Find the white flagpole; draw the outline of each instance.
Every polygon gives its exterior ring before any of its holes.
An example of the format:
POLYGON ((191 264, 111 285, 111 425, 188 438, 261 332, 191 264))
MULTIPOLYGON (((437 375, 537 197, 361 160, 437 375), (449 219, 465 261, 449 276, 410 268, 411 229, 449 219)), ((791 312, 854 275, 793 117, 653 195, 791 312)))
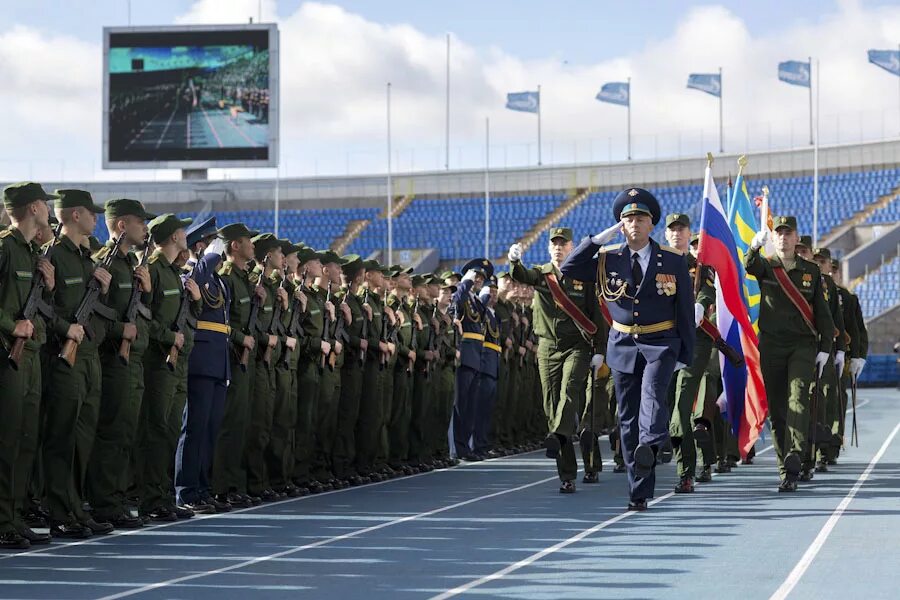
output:
POLYGON ((446 38, 446 88, 445 111, 445 169, 449 170, 450 135, 450 42, 450 33, 447 33, 446 38))
POLYGON ((484 257, 490 260, 490 191, 489 172, 490 164, 489 160, 490 152, 490 141, 489 118, 486 117, 485 124, 485 165, 484 176, 485 198, 485 217, 484 240, 484 257))
POLYGON ((391 146, 391 84, 389 81, 386 87, 387 129, 387 209, 388 239, 387 243, 388 259, 388 265, 393 265, 393 228, 392 217, 393 203, 392 199, 391 146))
POLYGON ((538 161, 538 166, 542 166, 541 147, 541 112, 542 108, 541 95, 541 87, 539 84, 537 87, 538 105, 538 131, 538 143, 537 151, 538 161))
POLYGON ((279 224, 280 202, 280 166, 276 166, 275 188, 274 193, 274 232, 276 237, 279 237, 279 224))
POLYGON ((812 65, 812 61, 810 56, 809 58, 810 83, 809 88, 809 115, 810 137, 810 145, 814 145, 813 124, 813 98, 812 65))
POLYGON ((722 153, 724 152, 723 147, 723 96, 722 73, 722 69, 720 66, 719 71, 719 82, 720 82, 719 99, 719 152, 722 153))
POLYGON ((631 78, 629 76, 627 80, 628 90, 627 120, 627 159, 631 160, 632 156, 631 143, 631 90, 630 86, 631 82, 631 78))
POLYGON ((820 96, 820 64, 817 58, 815 77, 816 89, 815 131, 814 142, 814 180, 813 203, 813 246, 818 247, 818 214, 819 192, 819 167, 818 160, 819 148, 820 96))

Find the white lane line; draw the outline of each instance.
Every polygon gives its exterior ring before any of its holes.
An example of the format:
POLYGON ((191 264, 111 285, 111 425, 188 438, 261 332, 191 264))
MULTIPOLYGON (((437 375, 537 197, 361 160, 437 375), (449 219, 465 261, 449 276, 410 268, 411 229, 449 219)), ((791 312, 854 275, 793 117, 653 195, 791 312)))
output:
MULTIPOLYGON (((624 512, 596 525, 554 545, 544 549, 493 573, 431 597, 430 600, 444 600, 467 592, 486 583, 500 579, 545 557, 582 540, 587 537, 638 513, 632 512, 624 512)), ((653 506, 676 495, 674 492, 670 492, 648 503, 648 506, 653 506)), ((775 446, 769 446, 757 453, 758 456, 772 449, 775 446)))
POLYGON ((102 597, 97 600, 114 600, 208 576, 225 573, 270 560, 275 559, 362 535, 392 526, 412 521, 448 511, 481 501, 519 491, 558 479, 557 474, 553 476, 512 488, 495 492, 428 511, 392 520, 373 526, 350 532, 268 555, 255 558, 225 567, 192 574, 146 585, 141 587, 102 597))
POLYGON ((94 536, 88 539, 73 541, 61 541, 54 540, 53 544, 39 548, 20 552, 0 555, 0 561, 18 557, 51 552, 77 546, 112 540, 117 537, 146 534, 157 530, 174 526, 194 523, 210 519, 226 518, 232 515, 244 513, 267 508, 286 505, 290 503, 324 497, 329 495, 371 488, 392 483, 444 472, 464 472, 465 466, 478 465, 498 461, 523 458, 538 450, 523 453, 488 459, 478 463, 462 463, 456 466, 390 479, 379 482, 373 482, 362 486, 352 487, 278 501, 217 514, 197 515, 194 518, 150 525, 138 529, 122 530, 117 530, 106 536, 94 536))
POLYGON ((176 112, 176 108, 173 109, 162 133, 160 136, 156 145, 156 149, 158 149, 163 141, 168 130, 174 117, 176 112))
POLYGON ((849 492, 834 511, 815 539, 783 583, 770 598, 770 600, 782 600, 790 594, 803 576, 827 540, 839 520, 859 490, 868 478, 900 430, 900 422, 898 422, 879 450, 849 492))

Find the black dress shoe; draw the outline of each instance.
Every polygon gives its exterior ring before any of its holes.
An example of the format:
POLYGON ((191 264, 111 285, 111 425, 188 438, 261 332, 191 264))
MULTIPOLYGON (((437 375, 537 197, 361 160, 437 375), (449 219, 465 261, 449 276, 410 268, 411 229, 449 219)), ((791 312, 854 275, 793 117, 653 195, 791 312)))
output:
POLYGON ((634 470, 635 477, 641 478, 648 477, 651 473, 655 463, 655 458, 653 450, 649 445, 639 444, 635 450, 633 456, 635 465, 634 470))
POLYGON ((484 460, 480 455, 474 453, 470 453, 461 457, 461 460, 465 462, 479 462, 484 460))
POLYGON ((107 519, 101 519, 112 524, 115 529, 135 529, 143 527, 143 522, 141 518, 132 516, 128 513, 124 513, 107 519))
POLYGON ((694 483, 692 477, 686 476, 681 478, 674 488, 674 492, 677 494, 690 493, 694 493, 694 483))
POLYGON ((95 535, 106 535, 113 532, 115 528, 111 522, 99 522, 92 518, 84 522, 83 525, 89 529, 95 535))
POLYGON ((457 466, 460 462, 458 458, 449 458, 447 461, 447 466, 449 467, 453 467, 457 466))
POLYGON ((276 495, 274 491, 267 489, 265 489, 259 492, 250 492, 251 495, 256 495, 260 497, 263 502, 272 502, 277 499, 276 495))
POLYGON ((623 464, 616 464, 614 468, 613 469, 613 473, 621 474, 622 473, 626 473, 627 469, 625 465, 623 464))
POLYGON ((16 532, 7 532, 0 535, 0 550, 26 550, 30 548, 31 544, 28 539, 16 532))
POLYGON ((789 479, 784 479, 781 483, 778 488, 778 493, 791 492, 797 492, 797 482, 789 479))
POLYGON ((247 508, 252 505, 249 499, 236 492, 232 492, 225 494, 219 494, 215 499, 221 503, 226 503, 235 508, 247 508))
POLYGON ((28 511, 24 513, 23 518, 25 525, 32 528, 42 528, 47 526, 49 518, 49 514, 44 511, 37 505, 31 507, 28 511))
POLYGON ((647 510, 647 504, 646 500, 638 499, 629 502, 627 510, 633 512, 641 512, 647 510))
POLYGON ((559 493, 564 494, 572 494, 576 492, 576 488, 574 482, 570 480, 567 480, 562 482, 559 488, 559 493))
POLYGON ((178 520, 178 516, 172 511, 163 507, 150 511, 147 515, 151 521, 158 522, 173 522, 178 520))
POLYGON ((719 460, 716 465, 715 472, 720 474, 727 473, 731 473, 731 468, 725 460, 719 460))
POLYGON ((813 480, 813 475, 812 471, 808 468, 803 468, 801 471, 798 479, 802 482, 807 482, 813 480))
POLYGON ((90 538, 93 534, 90 528, 78 522, 70 522, 68 523, 51 523, 50 530, 50 535, 55 538, 76 539, 83 539, 90 538))
POLYGON ((201 500, 195 502, 191 502, 180 504, 185 508, 186 508, 192 511, 196 514, 215 514, 216 510, 214 506, 205 502, 201 500))
POLYGON ((546 457, 552 459, 557 459, 560 453, 562 444, 560 438, 557 434, 549 433, 545 439, 544 444, 546 451, 546 457))
POLYGON ((178 519, 189 519, 194 517, 195 513, 191 509, 184 506, 177 505, 173 505, 168 507, 170 512, 174 513, 178 519))
POLYGON ((215 510, 216 513, 220 513, 229 512, 232 510, 232 506, 229 503, 220 501, 211 495, 209 495, 202 498, 201 500, 205 503, 212 506, 215 510))
POLYGON ((698 483, 706 483, 712 481, 712 470, 710 465, 705 465, 702 469, 700 473, 695 480, 698 483))
POLYGON ((583 477, 582 482, 586 484, 594 484, 599 483, 599 472, 593 472, 589 473, 585 473, 583 477))
POLYGON ((240 494, 245 500, 248 503, 252 506, 258 506, 262 504, 262 499, 258 496, 250 494, 240 494))
POLYGON ((788 478, 793 478, 794 481, 799 476, 802 469, 802 462, 799 455, 795 452, 791 452, 785 456, 783 464, 788 478))
POLYGON ((142 514, 137 517, 141 520, 142 525, 145 526, 150 525, 152 519, 148 516, 150 515, 142 514))
POLYGON ((837 461, 837 459, 829 459, 826 463, 830 466, 834 466, 838 464, 837 461))
POLYGON ((661 464, 668 464, 672 460, 674 453, 672 442, 669 439, 658 448, 657 455, 657 462, 661 464))
POLYGON ((827 461, 823 460, 821 460, 816 464, 815 468, 815 472, 828 472, 829 470, 827 466, 827 461))
POLYGON ((29 527, 26 526, 17 532, 32 545, 43 545, 51 543, 52 537, 48 534, 35 532, 29 527))

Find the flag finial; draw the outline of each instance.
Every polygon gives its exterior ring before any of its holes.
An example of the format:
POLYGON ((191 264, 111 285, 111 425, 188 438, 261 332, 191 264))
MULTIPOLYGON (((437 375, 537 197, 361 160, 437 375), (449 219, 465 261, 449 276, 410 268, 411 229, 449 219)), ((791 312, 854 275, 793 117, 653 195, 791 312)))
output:
POLYGON ((713 154, 711 152, 707 152, 707 157, 706 155, 707 161, 707 167, 711 167, 714 160, 713 154))

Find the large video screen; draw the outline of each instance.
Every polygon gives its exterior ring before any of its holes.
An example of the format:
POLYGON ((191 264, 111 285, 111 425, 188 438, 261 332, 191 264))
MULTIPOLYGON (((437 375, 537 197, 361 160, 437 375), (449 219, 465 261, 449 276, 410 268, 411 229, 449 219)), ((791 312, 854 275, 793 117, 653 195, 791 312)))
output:
POLYGON ((224 166, 277 166, 277 30, 274 25, 244 26, 141 28, 105 28, 104 166, 108 168, 200 168, 224 166))

